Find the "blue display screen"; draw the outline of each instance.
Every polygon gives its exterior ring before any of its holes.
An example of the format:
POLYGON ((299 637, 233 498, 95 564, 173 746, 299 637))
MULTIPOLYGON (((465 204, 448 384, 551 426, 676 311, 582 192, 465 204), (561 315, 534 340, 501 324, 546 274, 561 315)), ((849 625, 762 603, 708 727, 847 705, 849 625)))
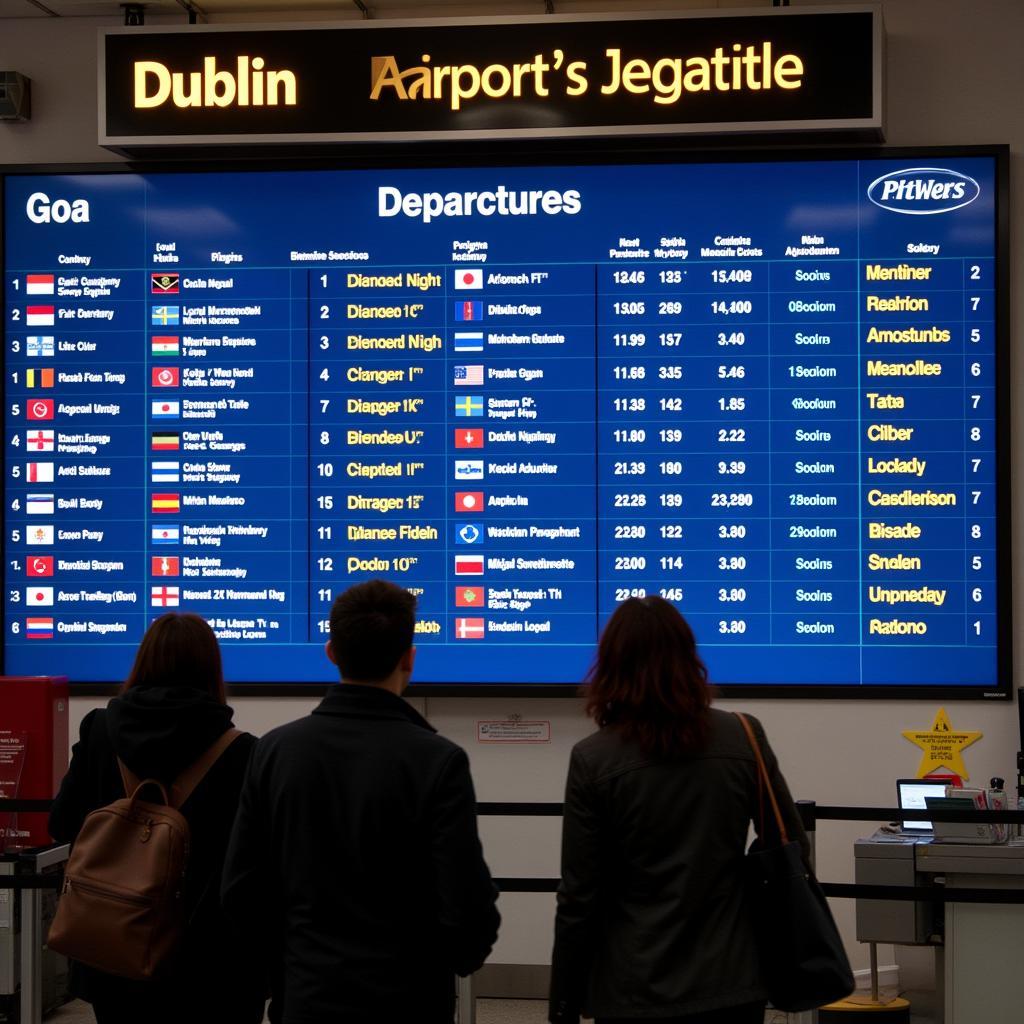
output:
POLYGON ((603 622, 630 595, 663 594, 691 621, 715 684, 997 688, 997 415, 996 313, 996 158, 964 157, 427 169, 8 176, 5 182, 5 671, 103 683, 123 680, 147 623, 168 608, 199 612, 220 637, 230 682, 303 683, 330 679, 322 648, 331 600, 353 582, 386 576, 418 595, 418 684, 568 684, 584 678, 603 622))

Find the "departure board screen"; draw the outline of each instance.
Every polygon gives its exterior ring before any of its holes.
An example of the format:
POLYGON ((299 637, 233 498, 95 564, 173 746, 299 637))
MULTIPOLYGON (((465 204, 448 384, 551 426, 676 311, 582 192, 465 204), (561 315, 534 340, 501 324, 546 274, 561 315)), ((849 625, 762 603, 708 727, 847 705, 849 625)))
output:
POLYGON ((999 436, 997 337, 997 155, 963 150, 962 154, 488 167, 7 175, 4 194, 5 672, 59 674, 94 683, 122 681, 147 624, 170 608, 206 617, 221 641, 228 681, 277 684, 329 681, 323 650, 332 600, 353 582, 388 577, 418 596, 416 683, 471 686, 576 684, 586 675, 603 622, 628 597, 661 594, 691 622, 714 684, 766 687, 959 688, 982 696, 1005 694, 1000 587, 999 436))

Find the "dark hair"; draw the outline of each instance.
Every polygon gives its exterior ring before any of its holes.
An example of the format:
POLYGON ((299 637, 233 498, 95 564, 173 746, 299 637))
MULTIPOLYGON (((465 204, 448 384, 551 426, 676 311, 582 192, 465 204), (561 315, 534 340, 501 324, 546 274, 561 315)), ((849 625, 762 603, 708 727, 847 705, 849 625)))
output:
POLYGON ((711 696, 706 667, 697 653, 695 637, 688 623, 671 603, 657 595, 626 600, 609 619, 600 638, 596 659, 587 677, 586 711, 601 726, 613 727, 626 739, 637 742, 646 755, 662 758, 701 749, 707 737, 711 696))
POLYGON ((189 687, 205 691, 221 703, 226 703, 220 649, 214 632, 202 617, 191 613, 167 613, 156 619, 150 626, 139 645, 133 665, 121 692, 137 687, 189 687))
POLYGON ((404 588, 383 579, 374 579, 351 587, 335 599, 330 615, 330 638, 332 650, 342 678, 355 681, 378 682, 387 678, 394 670, 400 659, 413 645, 415 621, 416 598, 404 588))

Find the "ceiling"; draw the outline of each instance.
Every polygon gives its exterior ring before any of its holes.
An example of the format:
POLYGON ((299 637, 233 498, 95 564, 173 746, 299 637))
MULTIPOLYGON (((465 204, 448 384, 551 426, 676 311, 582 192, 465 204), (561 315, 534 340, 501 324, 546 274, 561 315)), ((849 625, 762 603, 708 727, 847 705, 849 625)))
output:
MULTIPOLYGON (((425 16, 507 14, 573 14, 612 11, 707 9, 711 8, 770 6, 773 0, 474 0, 319 0, 142 0, 145 19, 165 25, 168 19, 187 21, 189 8, 194 9, 199 22, 281 20, 339 20, 425 16)), ((122 20, 124 0, 0 0, 0 19, 97 17, 122 20)))

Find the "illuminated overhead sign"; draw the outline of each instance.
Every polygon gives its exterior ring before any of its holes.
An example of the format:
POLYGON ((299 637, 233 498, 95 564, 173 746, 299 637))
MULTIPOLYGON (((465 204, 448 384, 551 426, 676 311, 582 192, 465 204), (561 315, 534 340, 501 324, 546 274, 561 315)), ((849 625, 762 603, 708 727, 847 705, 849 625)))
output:
POLYGON ((101 33, 99 136, 102 145, 127 147, 178 144, 321 143, 475 138, 828 131, 880 136, 882 129, 882 23, 878 9, 844 8, 780 8, 770 12, 618 16, 445 20, 263 28, 113 29, 101 33))

